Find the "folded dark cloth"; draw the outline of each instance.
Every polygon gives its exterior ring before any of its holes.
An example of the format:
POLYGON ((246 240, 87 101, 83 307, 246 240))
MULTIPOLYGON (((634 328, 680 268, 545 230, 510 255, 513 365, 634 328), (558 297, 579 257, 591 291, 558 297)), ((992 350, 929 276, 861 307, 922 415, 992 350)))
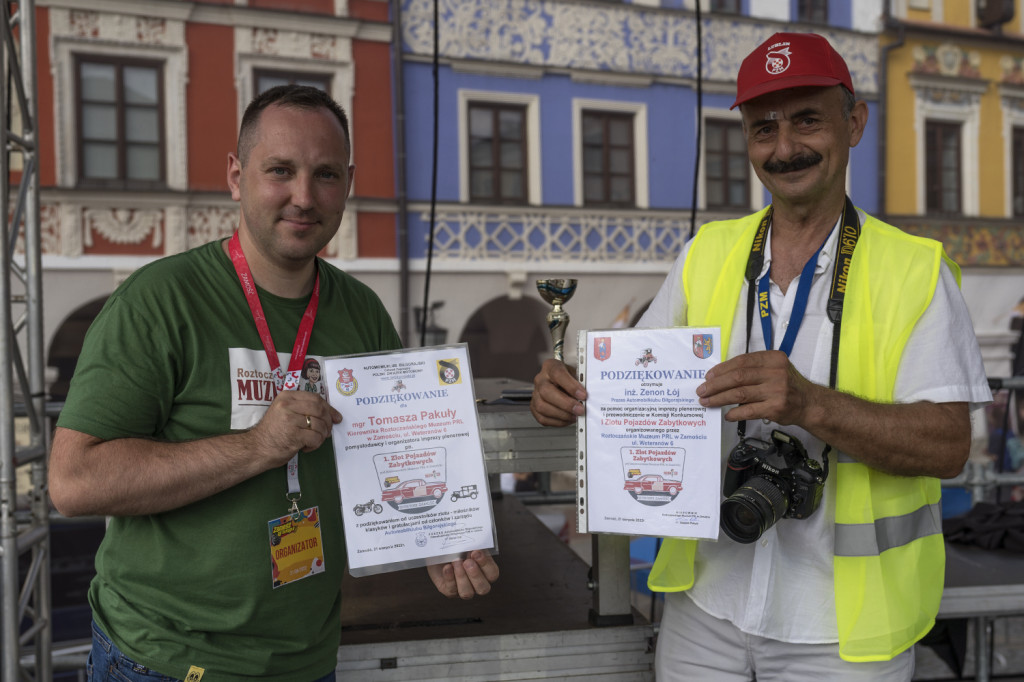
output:
POLYGON ((1015 502, 998 504, 983 502, 979 502, 963 515, 943 520, 943 534, 949 542, 979 546, 985 549, 1000 549, 1024 553, 1024 502, 1015 502))

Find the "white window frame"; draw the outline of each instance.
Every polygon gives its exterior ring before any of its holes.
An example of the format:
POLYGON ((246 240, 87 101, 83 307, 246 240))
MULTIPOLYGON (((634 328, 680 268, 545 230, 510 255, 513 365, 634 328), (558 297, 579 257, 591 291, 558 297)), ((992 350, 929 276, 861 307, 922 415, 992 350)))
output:
POLYGON ((582 152, 582 114, 584 110, 590 110, 633 114, 634 154, 634 171, 635 207, 639 209, 649 209, 648 133, 648 119, 646 103, 578 98, 572 98, 573 181, 574 185, 574 206, 584 207, 582 152))
MULTIPOLYGON (((893 0, 891 11, 893 17, 899 19, 906 19, 908 15, 909 10, 928 11, 931 13, 930 20, 937 23, 942 23, 944 20, 944 0, 893 0)), ((973 13, 971 11, 971 23, 974 24, 973 13)))
POLYGON ((470 203, 469 151, 468 144, 469 129, 468 110, 469 104, 475 102, 521 106, 525 107, 526 150, 527 158, 527 205, 542 206, 541 148, 540 109, 540 98, 538 94, 488 91, 460 88, 457 92, 457 119, 459 186, 459 202, 470 203))
POLYGON ((910 83, 915 91, 915 127, 916 149, 916 212, 924 216, 926 210, 926 161, 925 134, 927 121, 935 121, 957 123, 961 125, 961 214, 966 217, 977 216, 980 210, 979 169, 980 99, 988 84, 957 78, 915 74, 911 74, 910 83))
MULTIPOLYGON (((706 150, 706 134, 701 134, 700 147, 701 160, 698 178, 698 210, 707 210, 706 189, 706 167, 708 156, 706 150)), ((704 110, 702 130, 706 132, 708 121, 734 121, 742 125, 742 116, 738 108, 734 110, 710 108, 704 110)), ((762 203, 765 190, 749 161, 748 155, 748 165, 750 176, 749 191, 746 208, 760 208, 762 203)))
POLYGON ((132 37, 126 31, 123 43, 116 38, 88 39, 72 34, 67 10, 51 8, 51 48, 53 56, 56 160, 56 174, 59 187, 71 188, 78 185, 78 145, 76 116, 78 95, 75 74, 75 55, 126 58, 162 62, 163 80, 163 124, 165 167, 165 180, 169 190, 187 191, 187 127, 186 94, 188 64, 187 51, 184 41, 183 24, 168 20, 171 43, 152 46, 130 41, 132 37))
MULTIPOLYGON (((238 107, 238 119, 240 123, 246 108, 256 94, 255 71, 260 70, 281 72, 290 71, 329 76, 332 88, 328 94, 343 107, 351 123, 354 75, 351 61, 343 63, 326 62, 321 60, 305 59, 283 59, 279 57, 239 53, 235 55, 237 63, 236 84, 239 95, 237 103, 238 107)), ((356 146, 356 140, 352 139, 352 146, 356 146)))
POLYGON ((1024 128, 1024 87, 1000 85, 1000 97, 1002 116, 1003 161, 1004 189, 1004 215, 1008 218, 1014 217, 1013 210, 1013 128, 1024 128))

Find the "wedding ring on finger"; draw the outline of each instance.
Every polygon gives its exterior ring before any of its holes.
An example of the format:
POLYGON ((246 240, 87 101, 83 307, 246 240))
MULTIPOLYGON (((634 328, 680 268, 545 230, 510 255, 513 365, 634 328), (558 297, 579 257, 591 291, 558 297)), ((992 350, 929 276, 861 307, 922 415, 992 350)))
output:
POLYGON ((306 414, 305 418, 306 422, 306 426, 308 429, 312 429, 312 425, 311 416, 306 414))

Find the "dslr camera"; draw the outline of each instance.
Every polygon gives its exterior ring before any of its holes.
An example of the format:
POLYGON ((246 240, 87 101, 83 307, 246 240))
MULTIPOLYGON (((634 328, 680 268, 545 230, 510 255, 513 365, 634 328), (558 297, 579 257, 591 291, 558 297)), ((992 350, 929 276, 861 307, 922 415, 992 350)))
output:
POLYGON ((752 543, 781 518, 804 519, 820 506, 826 475, 820 463, 808 457, 806 450, 799 440, 779 430, 773 430, 770 443, 755 439, 744 439, 734 447, 729 456, 723 484, 723 493, 726 498, 721 505, 721 527, 730 538, 741 543, 752 543))

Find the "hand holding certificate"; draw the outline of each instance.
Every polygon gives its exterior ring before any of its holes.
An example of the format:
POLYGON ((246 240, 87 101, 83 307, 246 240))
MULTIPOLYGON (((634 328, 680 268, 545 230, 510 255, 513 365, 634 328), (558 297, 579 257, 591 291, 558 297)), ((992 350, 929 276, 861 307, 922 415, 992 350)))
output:
POLYGON ((497 549, 466 344, 458 345, 325 359, 324 373, 329 385, 328 402, 343 414, 343 422, 334 426, 333 435, 350 572, 357 576, 450 561, 469 551, 497 549))
POLYGON ((586 331, 579 332, 579 367, 588 394, 586 416, 579 424, 579 447, 582 458, 579 471, 578 516, 580 531, 673 537, 718 539, 721 481, 721 410, 700 406, 695 392, 708 370, 720 361, 718 328, 675 328, 586 331))

